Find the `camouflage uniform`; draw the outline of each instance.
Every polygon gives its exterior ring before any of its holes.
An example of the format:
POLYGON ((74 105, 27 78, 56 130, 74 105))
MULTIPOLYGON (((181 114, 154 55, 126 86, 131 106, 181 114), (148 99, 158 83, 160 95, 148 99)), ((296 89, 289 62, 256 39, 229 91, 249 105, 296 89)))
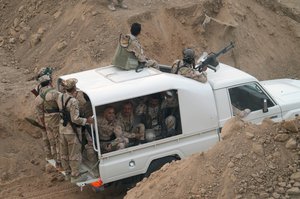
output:
POLYGON ((60 160, 59 139, 59 123, 60 119, 59 110, 56 102, 58 98, 59 94, 59 92, 49 85, 49 86, 42 87, 40 90, 40 95, 36 98, 35 102, 36 106, 36 111, 38 115, 38 118, 43 118, 46 130, 46 132, 48 140, 48 142, 43 135, 43 139, 45 144, 46 153, 48 153, 49 155, 48 148, 48 143, 49 142, 51 153, 56 162, 58 163, 62 162, 60 160))
POLYGON ((193 79, 202 83, 208 82, 207 81, 207 75, 205 71, 201 72, 201 73, 193 68, 193 66, 189 64, 184 64, 182 60, 177 60, 173 63, 172 67, 171 72, 175 74, 176 74, 177 71, 177 75, 178 74, 186 77, 189 78, 193 79), (179 66, 179 70, 178 68, 179 66))
POLYGON ((143 48, 142 47, 137 37, 131 34, 126 34, 128 35, 121 35, 120 38, 120 44, 119 44, 116 52, 113 59, 113 64, 116 66, 124 67, 130 69, 134 69, 138 66, 141 66, 158 68, 158 63, 154 60, 148 59, 144 54, 143 48), (125 49, 127 50, 122 50, 125 49))
MULTIPOLYGON (((71 176, 79 176, 80 174, 79 168, 82 160, 81 149, 81 140, 79 140, 81 137, 81 128, 76 126, 77 134, 74 131, 69 121, 66 126, 63 126, 63 120, 61 119, 59 127, 60 137, 60 143, 61 157, 62 165, 68 175, 71 173, 71 176)), ((79 102, 74 96, 67 92, 59 95, 57 103, 61 111, 67 100, 69 97, 70 99, 66 106, 67 109, 70 113, 70 118, 73 123, 79 126, 85 126, 87 119, 79 116, 79 102), (63 95, 63 103, 61 100, 63 95)), ((69 81, 67 80, 65 84, 65 88, 69 88, 76 85, 77 79, 69 79, 69 81)))
MULTIPOLYGON (((79 112, 81 117, 89 117, 93 115, 92 106, 90 101, 87 101, 87 99, 85 99, 84 94, 82 91, 78 90, 77 91, 76 99, 79 101, 79 112)), ((97 160, 96 155, 93 146, 93 140, 89 132, 90 128, 89 126, 85 126, 84 128, 83 126, 82 133, 84 137, 85 137, 87 142, 84 146, 84 150, 86 151, 87 158, 88 160, 93 162, 97 160)))
POLYGON ((167 136, 176 134, 177 121, 179 121, 180 120, 178 99, 177 98, 174 93, 170 96, 169 96, 166 94, 165 98, 162 103, 161 105, 161 109, 164 121, 164 126, 167 131, 167 136))
POLYGON ((121 112, 117 114, 117 125, 121 127, 123 134, 126 138, 132 139, 143 140, 145 139, 145 125, 141 123, 135 124, 134 118, 134 114, 133 113, 129 116, 131 117, 125 117, 121 112))
POLYGON ((99 133, 100 141, 100 146, 102 151, 104 152, 108 152, 125 148, 129 142, 128 138, 124 137, 120 126, 117 125, 117 121, 115 119, 112 121, 108 121, 105 117, 101 116, 98 122, 99 126, 98 127, 100 134, 99 133))

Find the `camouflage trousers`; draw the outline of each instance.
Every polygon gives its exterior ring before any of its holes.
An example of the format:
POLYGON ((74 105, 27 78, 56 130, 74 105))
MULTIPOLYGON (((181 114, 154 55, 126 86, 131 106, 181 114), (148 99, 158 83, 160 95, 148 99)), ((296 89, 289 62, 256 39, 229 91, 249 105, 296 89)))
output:
POLYGON ((73 176, 78 176, 80 173, 80 165, 82 160, 81 149, 81 144, 78 139, 75 133, 73 134, 60 134, 60 149, 61 159, 62 165, 66 173, 70 174, 73 176))
POLYGON ((49 140, 47 134, 46 130, 43 130, 42 132, 43 148, 46 155, 46 159, 53 159, 53 157, 51 153, 51 149, 49 140))
POLYGON ((51 154, 54 160, 58 163, 62 162, 61 161, 60 159, 60 155, 59 136, 59 122, 60 118, 59 114, 45 114, 45 119, 44 117, 46 132, 47 136, 50 147, 51 154))

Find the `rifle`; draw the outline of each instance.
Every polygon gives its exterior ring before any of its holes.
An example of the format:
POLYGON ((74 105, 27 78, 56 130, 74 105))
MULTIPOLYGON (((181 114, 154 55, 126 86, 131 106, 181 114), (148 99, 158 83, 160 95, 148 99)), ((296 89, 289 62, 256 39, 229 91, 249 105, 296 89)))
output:
POLYGON ((43 130, 45 130, 45 127, 41 125, 35 120, 31 118, 25 117, 25 120, 34 126, 35 126, 43 130))
POLYGON ((207 67, 215 71, 215 73, 217 69, 215 68, 218 66, 219 62, 217 60, 217 56, 218 58, 221 54, 225 54, 226 53, 233 48, 234 48, 234 43, 231 41, 229 45, 222 49, 220 51, 216 53, 212 52, 205 58, 205 60, 195 66, 194 69, 199 70, 197 71, 201 72, 207 67))

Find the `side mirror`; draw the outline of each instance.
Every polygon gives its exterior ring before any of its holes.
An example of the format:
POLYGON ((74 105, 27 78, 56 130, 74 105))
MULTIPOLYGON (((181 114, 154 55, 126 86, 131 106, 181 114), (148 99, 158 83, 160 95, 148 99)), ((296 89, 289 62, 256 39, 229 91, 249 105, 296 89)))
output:
POLYGON ((263 99, 263 113, 269 112, 268 111, 268 106, 267 99, 263 99))

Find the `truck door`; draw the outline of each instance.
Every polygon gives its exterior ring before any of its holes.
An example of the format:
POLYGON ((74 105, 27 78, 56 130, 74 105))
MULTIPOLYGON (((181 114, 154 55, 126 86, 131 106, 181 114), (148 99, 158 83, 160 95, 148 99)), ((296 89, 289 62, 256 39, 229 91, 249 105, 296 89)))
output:
POLYGON ((277 105, 275 101, 269 96, 267 94, 260 85, 256 82, 251 82, 246 84, 245 84, 234 87, 228 89, 232 107, 231 108, 233 116, 238 115, 243 116, 246 121, 250 121, 256 123, 260 123, 265 118, 269 118, 275 121, 279 121, 282 119, 282 115, 281 110, 279 105, 277 105))

